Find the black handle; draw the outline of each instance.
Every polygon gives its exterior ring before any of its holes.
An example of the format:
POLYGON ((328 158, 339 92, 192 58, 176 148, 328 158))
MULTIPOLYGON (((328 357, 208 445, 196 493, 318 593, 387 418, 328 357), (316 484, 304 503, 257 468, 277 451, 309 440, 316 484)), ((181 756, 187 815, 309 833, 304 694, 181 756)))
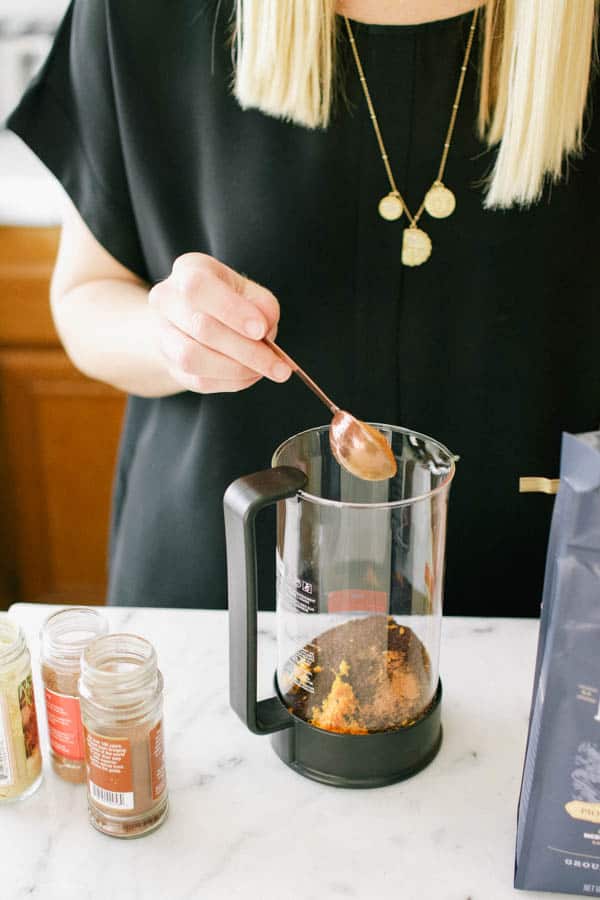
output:
POLYGON ((297 468, 281 466, 238 479, 229 486, 224 496, 224 505, 227 553, 229 610, 230 660, 230 705, 252 732, 259 734, 268 734, 290 726, 293 721, 277 696, 257 702, 257 608, 258 604, 255 525, 256 516, 264 507, 291 496, 306 486, 307 476, 297 468))

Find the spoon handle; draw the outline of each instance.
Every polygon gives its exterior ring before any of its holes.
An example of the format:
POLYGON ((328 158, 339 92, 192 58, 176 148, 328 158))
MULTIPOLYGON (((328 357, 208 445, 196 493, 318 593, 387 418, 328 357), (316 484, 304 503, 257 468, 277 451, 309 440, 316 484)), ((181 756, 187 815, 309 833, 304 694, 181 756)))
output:
POLYGON ((332 401, 312 379, 290 356, 271 340, 267 338, 263 338, 263 342, 291 368, 292 370, 305 384, 328 408, 334 416, 339 410, 339 407, 332 401))

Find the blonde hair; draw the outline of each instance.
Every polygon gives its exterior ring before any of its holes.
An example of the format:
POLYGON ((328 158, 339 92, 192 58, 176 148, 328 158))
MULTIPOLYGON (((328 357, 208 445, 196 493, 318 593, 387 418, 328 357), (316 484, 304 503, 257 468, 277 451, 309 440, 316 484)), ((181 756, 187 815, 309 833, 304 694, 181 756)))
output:
MULTIPOLYGON (((498 145, 496 160, 487 184, 485 205, 492 207, 526 206, 540 199, 546 179, 555 181, 563 177, 568 154, 581 152, 584 116, 594 44, 595 20, 595 0, 488 0, 481 18, 483 39, 480 73, 479 131, 489 145, 498 145)), ((335 50, 337 35, 335 0, 236 0, 235 54, 236 66, 234 92, 242 107, 256 109, 310 128, 328 126, 335 84, 335 50)))

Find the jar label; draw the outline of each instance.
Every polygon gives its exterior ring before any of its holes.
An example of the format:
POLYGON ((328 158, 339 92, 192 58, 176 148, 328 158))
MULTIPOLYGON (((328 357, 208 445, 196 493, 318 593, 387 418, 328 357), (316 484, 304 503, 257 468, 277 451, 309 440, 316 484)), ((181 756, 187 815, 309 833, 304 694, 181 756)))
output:
POLYGON ((75 761, 82 761, 84 757, 84 745, 79 698, 61 694, 46 688, 45 695, 50 744, 52 749, 58 756, 75 761))
POLYGON ((129 738, 114 738, 92 732, 83 726, 85 753, 88 770, 90 796, 98 803, 109 808, 123 810, 134 810, 134 800, 131 747, 129 738))
POLYGON ((151 775, 152 800, 158 800, 166 789, 166 772, 164 760, 164 742, 162 721, 159 721, 149 733, 150 765, 151 775))
POLYGON ((30 759, 38 749, 39 745, 39 736, 37 724, 37 718, 32 678, 30 673, 18 686, 18 700, 22 726, 25 754, 26 760, 30 759))
POLYGON ((10 725, 7 706, 5 698, 0 695, 0 786, 10 786, 13 782, 13 769, 10 750, 10 725))

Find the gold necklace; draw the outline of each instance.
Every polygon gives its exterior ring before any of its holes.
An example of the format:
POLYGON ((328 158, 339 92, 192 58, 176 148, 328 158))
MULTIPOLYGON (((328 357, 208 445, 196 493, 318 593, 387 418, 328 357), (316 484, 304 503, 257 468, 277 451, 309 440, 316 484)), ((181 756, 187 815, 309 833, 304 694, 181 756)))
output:
POLYGON ((404 211, 410 223, 409 227, 404 229, 402 247, 402 263, 408 266, 417 266, 425 263, 431 254, 432 244, 428 234, 417 226, 424 211, 434 218, 446 218, 452 214, 456 205, 455 197, 452 191, 444 185, 443 178, 461 97, 479 11, 477 7, 474 11, 447 132, 437 175, 425 196, 416 214, 412 215, 395 182, 381 131, 374 108, 354 37, 348 18, 344 18, 360 81, 390 187, 390 192, 381 199, 378 206, 379 214, 388 221, 398 220, 404 211))

